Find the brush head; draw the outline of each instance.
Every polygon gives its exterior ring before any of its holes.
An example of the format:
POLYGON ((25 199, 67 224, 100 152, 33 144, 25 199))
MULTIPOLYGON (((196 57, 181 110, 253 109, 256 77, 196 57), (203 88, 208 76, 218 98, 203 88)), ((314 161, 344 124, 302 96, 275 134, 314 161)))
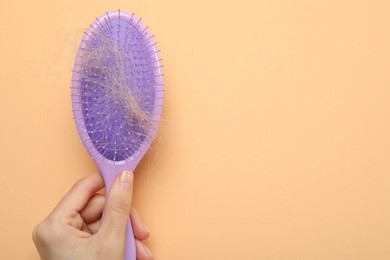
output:
POLYGON ((73 72, 72 87, 72 104, 75 121, 81 138, 88 151, 98 164, 102 163, 119 164, 132 161, 138 163, 151 144, 160 118, 162 105, 163 89, 161 67, 153 37, 139 19, 132 15, 119 10, 104 14, 96 20, 84 34, 77 56, 73 72))

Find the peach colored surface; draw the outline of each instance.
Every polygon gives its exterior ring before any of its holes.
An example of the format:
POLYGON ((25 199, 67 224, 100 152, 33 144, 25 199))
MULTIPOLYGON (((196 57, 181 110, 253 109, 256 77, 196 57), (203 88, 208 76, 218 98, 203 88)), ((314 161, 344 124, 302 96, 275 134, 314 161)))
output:
POLYGON ((95 171, 96 167, 80 143, 72 118, 70 92, 71 69, 82 31, 102 12, 119 8, 137 13, 148 24, 160 43, 165 66, 166 98, 162 131, 159 142, 136 171, 135 205, 152 231, 148 244, 158 260, 253 260, 390 259, 390 5, 388 1, 272 1, 250 0, 235 1, 209 0, 185 1, 181 0, 149 1, 47 1, 5 1, 1 2, 0 30, 1 34, 0 141, 1 171, 0 259, 39 259, 30 236, 33 226, 46 216, 75 181, 95 171))

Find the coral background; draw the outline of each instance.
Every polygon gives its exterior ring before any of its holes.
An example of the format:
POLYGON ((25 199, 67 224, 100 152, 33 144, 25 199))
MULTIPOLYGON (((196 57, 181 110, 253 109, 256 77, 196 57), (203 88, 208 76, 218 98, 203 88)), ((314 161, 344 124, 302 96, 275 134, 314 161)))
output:
POLYGON ((39 259, 31 238, 31 231, 52 209, 76 180, 96 171, 96 167, 80 143, 72 117, 70 93, 71 70, 82 31, 98 16, 107 10, 120 9, 138 14, 149 25, 161 48, 165 66, 166 96, 161 134, 153 149, 137 169, 134 204, 151 230, 151 236, 147 243, 158 260, 234 260, 238 259, 253 260, 390 259, 390 1, 333 0, 327 1, 250 0, 234 1, 229 0, 101 1, 61 1, 37 0, 33 1, 2 1, 0 20, 0 75, 2 82, 0 89, 0 155, 1 161, 0 188, 0 259, 39 259))

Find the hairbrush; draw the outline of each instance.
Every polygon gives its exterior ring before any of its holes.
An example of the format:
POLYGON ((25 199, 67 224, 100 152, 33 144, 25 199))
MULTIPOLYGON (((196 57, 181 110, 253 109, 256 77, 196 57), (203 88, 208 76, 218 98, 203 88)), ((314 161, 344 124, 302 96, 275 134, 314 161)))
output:
MULTIPOLYGON (((72 76, 72 108, 75 121, 81 140, 89 153, 98 166, 105 182, 106 190, 109 189, 118 172, 125 170, 134 170, 148 149, 153 139, 160 120, 163 100, 163 85, 160 61, 157 48, 152 35, 148 32, 148 28, 134 15, 119 10, 105 13, 94 21, 84 33, 77 53, 72 76)), ((126 229, 125 260, 135 260, 135 242, 130 220, 126 229)))

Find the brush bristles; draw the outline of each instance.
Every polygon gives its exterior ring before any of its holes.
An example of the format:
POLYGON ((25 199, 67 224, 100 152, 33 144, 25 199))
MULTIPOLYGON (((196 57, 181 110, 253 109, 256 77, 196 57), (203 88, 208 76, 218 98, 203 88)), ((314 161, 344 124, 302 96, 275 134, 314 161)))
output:
POLYGON ((154 57, 150 50, 150 40, 145 40, 137 25, 132 19, 126 21, 119 16, 117 20, 108 16, 104 24, 98 20, 85 35, 83 39, 84 47, 79 50, 77 68, 78 80, 73 82, 79 89, 78 98, 73 98, 74 102, 79 102, 86 132, 90 140, 101 155, 109 160, 118 161, 124 160, 134 154, 146 138, 151 137, 156 129, 156 119, 155 114, 156 98, 155 89, 158 84, 155 80, 156 76, 161 76, 155 74, 155 64, 154 57))
MULTIPOLYGON (((81 63, 88 64, 87 68, 84 64, 85 70, 81 71, 82 76, 86 82, 92 82, 96 85, 101 86, 106 94, 106 98, 123 107, 128 115, 138 122, 148 123, 151 118, 151 114, 146 112, 141 108, 140 104, 143 103, 143 98, 137 90, 137 79, 126 74, 130 71, 137 71, 136 64, 132 59, 130 63, 125 61, 125 57, 121 51, 118 42, 108 38, 103 34, 101 38, 96 41, 95 46, 89 50, 82 52, 80 56, 81 63), (100 74, 103 77, 95 77, 100 74)), ((130 54, 127 58, 134 59, 130 54)))

